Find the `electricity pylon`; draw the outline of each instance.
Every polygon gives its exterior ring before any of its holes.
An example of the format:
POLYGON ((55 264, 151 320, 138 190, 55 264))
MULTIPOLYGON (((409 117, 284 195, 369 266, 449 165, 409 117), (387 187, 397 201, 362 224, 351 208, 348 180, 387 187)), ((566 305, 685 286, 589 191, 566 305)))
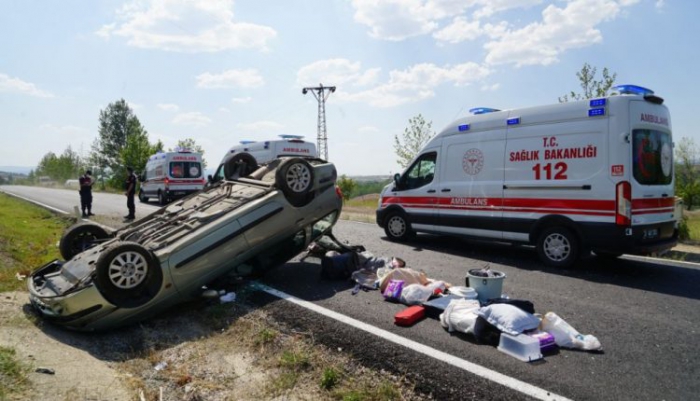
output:
POLYGON ((301 90, 303 95, 310 91, 312 92, 318 103, 317 141, 318 152, 319 156, 325 160, 328 160, 327 132, 326 129, 325 102, 328 97, 336 90, 336 86, 325 87, 321 84, 317 87, 305 87, 301 90))

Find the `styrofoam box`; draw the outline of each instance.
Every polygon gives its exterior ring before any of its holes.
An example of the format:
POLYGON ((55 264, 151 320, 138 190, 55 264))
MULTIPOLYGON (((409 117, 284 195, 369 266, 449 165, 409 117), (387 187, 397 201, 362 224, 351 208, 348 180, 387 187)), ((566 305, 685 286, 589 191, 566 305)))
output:
POLYGON ((540 348, 539 340, 535 338, 522 334, 515 336, 505 333, 501 333, 500 338, 499 345, 497 349, 502 352, 512 356, 522 361, 529 362, 541 359, 543 358, 540 348))

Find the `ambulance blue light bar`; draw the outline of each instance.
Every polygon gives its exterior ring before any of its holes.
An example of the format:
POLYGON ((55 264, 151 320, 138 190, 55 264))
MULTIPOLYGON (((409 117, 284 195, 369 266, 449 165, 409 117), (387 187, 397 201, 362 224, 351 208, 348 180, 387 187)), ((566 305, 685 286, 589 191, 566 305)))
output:
POLYGON ((302 139, 305 137, 302 135, 282 134, 278 136, 282 138, 283 139, 302 139))
POLYGON ((480 107, 476 108, 473 108, 469 110, 469 112, 476 115, 480 114, 484 114, 488 113, 501 111, 502 110, 492 108, 480 107))
POLYGON ((458 130, 462 132, 463 131, 468 131, 470 129, 470 125, 468 124, 458 125, 458 130))
POLYGON ((602 116, 606 115, 605 114, 605 108, 592 108, 594 109, 589 109, 588 114, 589 117, 602 116))
POLYGON ((242 140, 241 139, 240 144, 245 145, 253 143, 255 143, 255 141, 251 140, 242 140))
POLYGON ((611 88, 621 94, 644 95, 653 95, 654 91, 650 89, 635 85, 618 85, 611 88))
POLYGON ((520 118, 518 117, 514 117, 516 118, 511 118, 507 120, 507 125, 516 125, 520 124, 520 118))
POLYGON ((604 98, 600 98, 602 99, 594 99, 590 100, 589 105, 589 107, 593 108, 596 107, 602 107, 606 105, 606 99, 604 98))

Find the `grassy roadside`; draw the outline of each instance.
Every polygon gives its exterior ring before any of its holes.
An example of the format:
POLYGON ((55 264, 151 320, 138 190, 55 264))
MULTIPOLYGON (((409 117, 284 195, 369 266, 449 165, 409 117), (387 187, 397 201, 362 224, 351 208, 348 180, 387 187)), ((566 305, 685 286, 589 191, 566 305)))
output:
MULTIPOLYGON (((219 304, 218 299, 187 304, 177 310, 120 331, 92 336, 90 341, 96 352, 105 353, 105 360, 120 361, 109 364, 122 374, 135 399, 157 400, 164 399, 270 399, 358 400, 425 400, 430 398, 413 391, 413 385, 402 377, 364 367, 339 350, 334 350, 316 342, 312 333, 302 333, 274 321, 265 312, 246 303, 250 290, 236 289, 237 299, 235 303, 219 304)), ((57 217, 45 210, 0 193, 0 292, 26 290, 25 281, 16 277, 60 256, 56 245, 64 229, 72 223, 71 219, 57 217)), ((0 400, 22 399, 23 395, 40 388, 41 384, 31 380, 31 361, 23 360, 13 347, 0 346, 0 400)), ((100 394, 101 398, 110 399, 109 394, 100 394)))

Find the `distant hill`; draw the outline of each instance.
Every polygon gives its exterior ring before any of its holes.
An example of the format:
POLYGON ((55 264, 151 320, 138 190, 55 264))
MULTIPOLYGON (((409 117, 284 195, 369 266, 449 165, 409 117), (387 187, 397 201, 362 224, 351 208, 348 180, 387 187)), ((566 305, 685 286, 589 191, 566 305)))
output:
POLYGON ((12 166, 0 166, 0 172, 9 173, 28 175, 30 171, 35 170, 35 167, 12 166))

